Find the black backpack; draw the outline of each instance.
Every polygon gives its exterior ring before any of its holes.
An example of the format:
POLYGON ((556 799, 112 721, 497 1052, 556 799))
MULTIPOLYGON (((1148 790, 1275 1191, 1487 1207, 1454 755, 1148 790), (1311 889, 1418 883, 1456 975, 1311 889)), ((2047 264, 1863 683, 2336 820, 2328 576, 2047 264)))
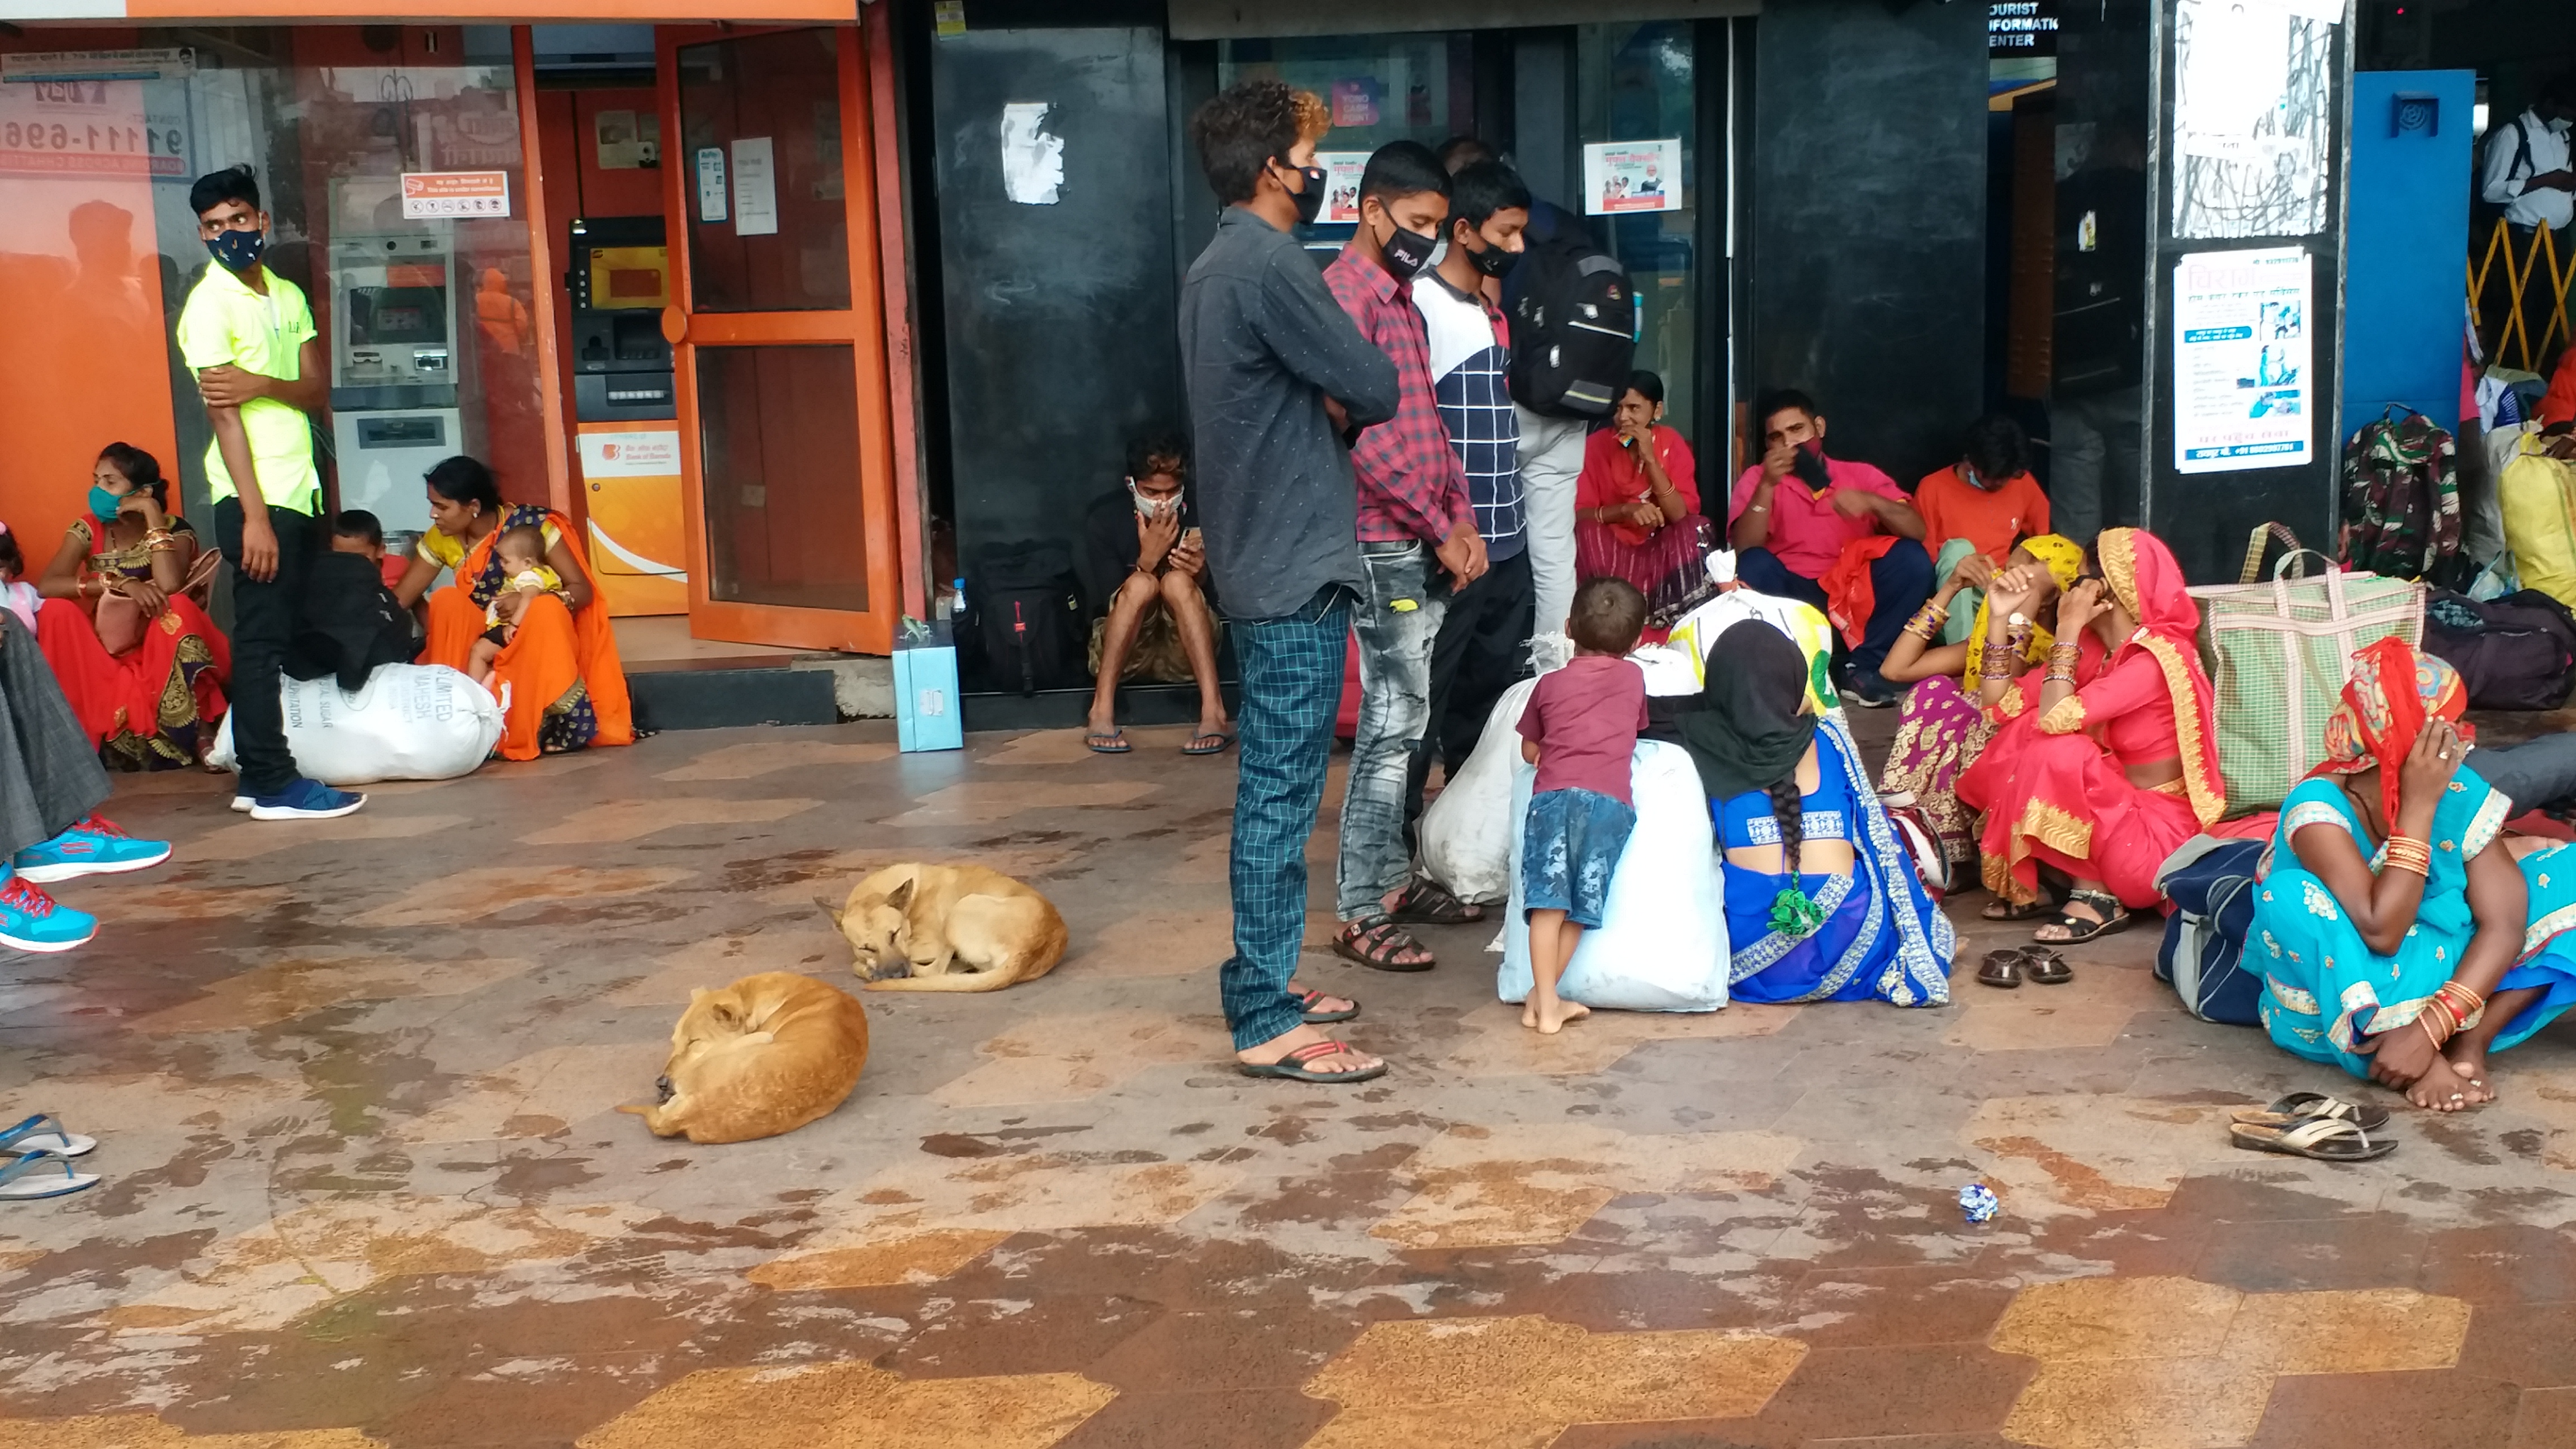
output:
POLYGON ((1033 696, 1038 690, 1077 687, 1089 682, 1085 668, 1084 607, 1070 548, 1060 541, 1036 540, 979 546, 967 571, 968 624, 959 636, 971 663, 980 664, 987 686, 1033 696))
MULTIPOLYGON (((2470 239, 2472 260, 2483 257, 2496 223, 2505 217, 2507 205, 2486 201, 2483 194, 2484 152, 2482 148, 2473 158, 2472 175, 2482 183, 2471 188, 2472 235, 2470 239)), ((2527 179, 2537 173, 2528 130, 2518 116, 2489 131, 2483 139, 2488 145, 2495 144, 2502 129, 2510 128, 2515 136, 2515 156, 2508 169, 2508 178, 2527 179)))
POLYGON ((1511 316, 1509 390, 1514 400, 1535 412, 1558 417, 1608 417, 1633 367, 1638 314, 1634 292, 1624 267, 1583 233, 1570 228, 1548 241, 1530 244, 1517 266, 1511 316))
POLYGON ((2428 598, 2422 642, 2423 651, 2445 660, 2461 673, 2473 709, 2552 710, 2565 703, 2576 668, 2576 616, 2555 598, 2537 590, 2528 589, 2484 603, 2441 589, 2428 598))

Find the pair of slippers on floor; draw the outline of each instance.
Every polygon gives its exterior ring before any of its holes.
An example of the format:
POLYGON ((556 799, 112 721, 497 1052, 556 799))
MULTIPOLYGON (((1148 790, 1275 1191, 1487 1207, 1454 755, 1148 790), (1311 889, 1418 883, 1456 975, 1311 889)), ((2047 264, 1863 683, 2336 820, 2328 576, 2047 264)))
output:
POLYGON ((2005 989, 2017 989, 2025 980, 2042 985, 2066 984, 2072 980, 2072 970, 2059 953, 2044 944, 2027 947, 1998 949, 1987 954, 1975 978, 1983 985, 2005 989))
POLYGON ((36 1200, 64 1196, 87 1189, 102 1180, 99 1174, 78 1172, 72 1161, 91 1153, 98 1145, 94 1138, 71 1132, 49 1114, 36 1114, 0 1133, 0 1200, 36 1200))
POLYGON ((2230 1139, 2237 1147, 2328 1162, 2363 1162, 2386 1155, 2398 1145, 2393 1139, 2370 1135, 2385 1128, 2391 1116, 2385 1108, 2351 1103, 2322 1093, 2302 1092, 2286 1096, 2261 1109, 2239 1109, 2232 1113, 2230 1139))

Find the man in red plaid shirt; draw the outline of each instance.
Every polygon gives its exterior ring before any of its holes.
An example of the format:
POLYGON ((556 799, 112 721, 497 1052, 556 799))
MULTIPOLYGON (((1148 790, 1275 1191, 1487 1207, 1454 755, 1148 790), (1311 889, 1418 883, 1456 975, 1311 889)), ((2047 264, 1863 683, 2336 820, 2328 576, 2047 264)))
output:
POLYGON ((1401 400, 1394 419, 1359 433, 1351 455, 1358 486, 1357 536, 1368 587, 1355 616, 1362 698, 1341 821, 1337 878, 1338 954, 1375 969, 1428 970, 1435 960, 1404 928, 1405 923, 1453 924, 1481 918, 1481 908, 1464 905, 1434 883, 1414 881, 1403 829, 1407 777, 1428 725, 1431 656, 1450 590, 1475 580, 1488 566, 1462 467, 1441 420, 1429 368, 1426 326, 1410 295, 1411 282, 1429 263, 1449 208, 1450 180, 1429 147, 1401 140, 1372 154, 1359 186, 1361 214, 1352 239, 1323 275, 1330 290, 1363 334, 1395 363, 1401 400))

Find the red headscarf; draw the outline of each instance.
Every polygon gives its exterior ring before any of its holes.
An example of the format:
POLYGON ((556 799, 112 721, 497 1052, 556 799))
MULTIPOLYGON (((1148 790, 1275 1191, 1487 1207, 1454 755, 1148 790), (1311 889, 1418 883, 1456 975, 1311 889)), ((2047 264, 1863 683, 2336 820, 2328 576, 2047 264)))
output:
POLYGON ((2340 705, 2328 719, 2325 730, 2326 759, 2309 777, 2353 774, 2377 765, 2385 819, 2393 826, 2398 816, 2402 767, 2423 729, 2434 717, 2453 721, 2463 741, 2474 741, 2474 729, 2461 719, 2469 703, 2464 682, 2453 667, 2392 635, 2356 652, 2340 705))
MULTIPOLYGON (((2215 752, 2214 691, 2200 663, 2196 636, 2201 616, 2186 589, 2182 571, 2167 546, 2152 534, 2136 528, 2114 528, 2101 531, 2094 546, 2104 580, 2118 604, 2136 620, 2137 632, 2108 651, 2114 662, 2131 647, 2144 649, 2156 660, 2170 694, 2187 799, 2204 828, 2223 816, 2227 796, 2215 752)), ((2089 629, 2081 643, 2088 664, 2101 657, 2102 647, 2089 629)))

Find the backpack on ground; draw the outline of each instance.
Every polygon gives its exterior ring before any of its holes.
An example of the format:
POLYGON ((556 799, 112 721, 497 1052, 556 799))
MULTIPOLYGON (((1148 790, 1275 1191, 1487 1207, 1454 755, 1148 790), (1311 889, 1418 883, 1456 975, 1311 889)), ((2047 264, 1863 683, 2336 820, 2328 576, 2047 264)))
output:
POLYGON ((2426 578, 2445 587, 2464 582, 2467 561, 2461 550, 2461 510, 2455 445, 2452 435, 2418 412, 2397 417, 2393 406, 2383 417, 2358 429, 2346 447, 2342 467, 2344 493, 2341 562, 2350 568, 2394 578, 2426 578))
POLYGON ((2435 591, 2427 601, 2422 649, 2450 663, 2462 676, 2473 709, 2551 710, 2564 703, 2576 678, 2576 615, 2552 596, 2530 588, 2484 602, 2449 591, 2435 591))
POLYGON ((960 637, 988 687, 1033 696, 1038 690, 1078 687, 1089 682, 1085 671, 1087 634, 1081 588, 1068 545, 1054 539, 987 544, 978 548, 967 571, 970 620, 960 637))
POLYGON ((2257 867, 2267 842, 2200 835, 2185 843, 2160 868, 2157 886, 2174 904, 2153 969, 2155 977, 2172 985, 2188 1011, 2200 1019, 2225 1024, 2260 1026, 2259 1003, 2264 987, 2262 976, 2242 960, 2253 921, 2257 867))
POLYGON ((1515 270, 1520 276, 1510 317, 1511 343, 1508 382, 1512 399, 1535 412, 1558 417, 1602 418, 1610 414, 1633 366, 1639 310, 1626 269, 1578 229, 1529 246, 1515 270))

